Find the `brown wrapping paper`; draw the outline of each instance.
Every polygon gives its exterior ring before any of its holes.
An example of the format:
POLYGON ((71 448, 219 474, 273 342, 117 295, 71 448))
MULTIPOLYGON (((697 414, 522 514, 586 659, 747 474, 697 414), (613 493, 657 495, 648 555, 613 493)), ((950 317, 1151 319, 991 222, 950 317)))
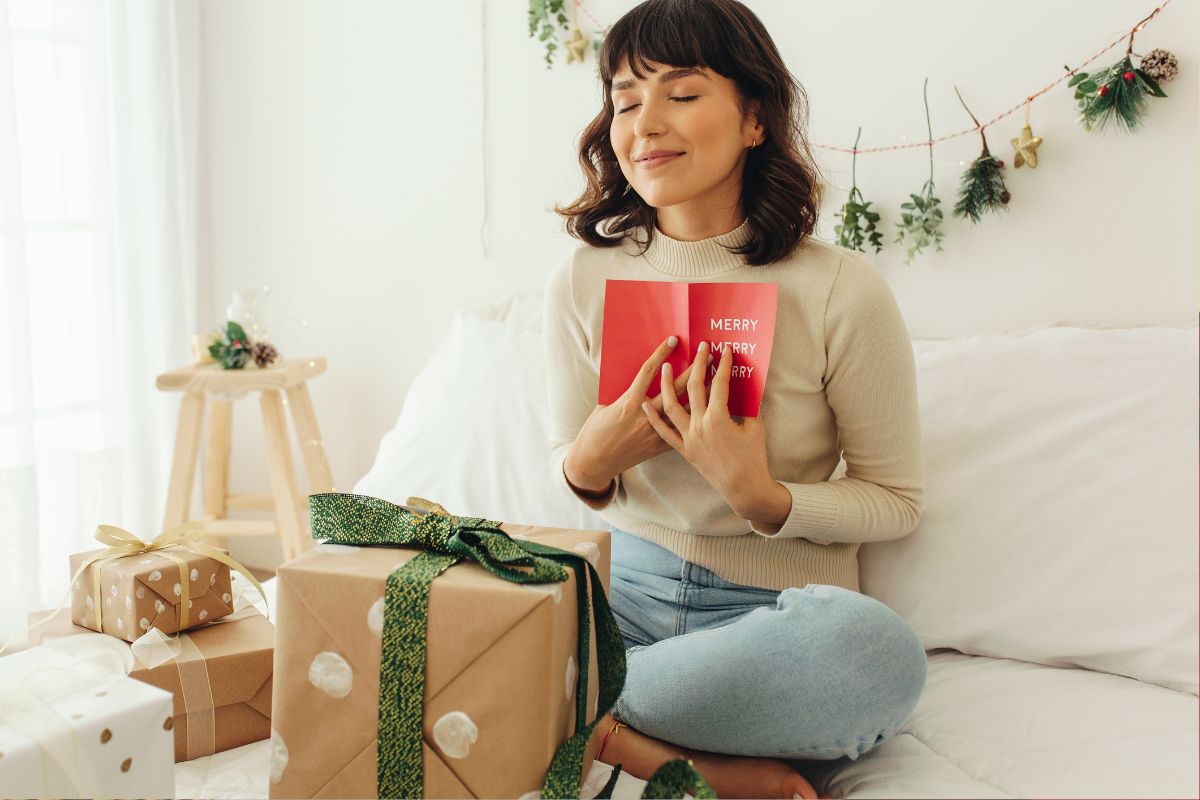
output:
MULTIPOLYGON (((275 627, 263 615, 255 613, 239 620, 192 629, 182 635, 190 644, 182 649, 179 662, 171 661, 149 669, 135 658, 130 677, 170 692, 174 698, 173 724, 176 762, 183 761, 267 739, 271 736, 272 671, 275 627), (201 725, 213 727, 197 742, 189 742, 189 730, 197 730, 197 724, 188 725, 188 699, 184 695, 184 683, 189 682, 192 707, 205 704, 211 695, 212 710, 198 709, 197 713, 205 718, 201 725), (197 686, 197 677, 207 671, 207 685, 197 686)), ((65 609, 51 621, 30 632, 30 646, 35 646, 48 639, 93 631, 72 624, 65 609)), ((40 611, 29 614, 29 624, 42 620, 49 611, 40 611)))
MULTIPOLYGON (((554 753, 575 731, 575 700, 578 675, 578 622, 574 571, 564 583, 520 584, 505 581, 475 562, 459 561, 435 578, 430 589, 427 634, 423 763, 426 798, 515 798, 540 790, 554 753)), ((384 590, 388 575, 422 551, 414 547, 351 547, 323 544, 280 567, 277 577, 277 624, 270 797, 376 797, 378 701, 384 590)), ((504 532, 589 557, 608 595, 611 533, 504 524, 504 532)), ((599 684, 594 620, 590 629, 586 723, 596 719, 599 684)), ((584 754, 582 782, 600 744, 596 738, 584 754)))
MULTIPOLYGON (((181 591, 180 569, 174 561, 154 552, 145 552, 90 565, 75 581, 71 589, 71 619, 75 624, 133 642, 154 626, 166 635, 179 632, 181 591), (98 569, 100 573, 102 607, 100 617, 104 630, 98 628, 93 595, 93 572, 98 569)), ((172 547, 171 553, 184 559, 187 565, 183 577, 189 581, 190 603, 187 628, 200 625, 233 613, 230 569, 227 565, 199 553, 172 547)), ((104 551, 100 549, 70 555, 71 576, 89 557, 104 551)))

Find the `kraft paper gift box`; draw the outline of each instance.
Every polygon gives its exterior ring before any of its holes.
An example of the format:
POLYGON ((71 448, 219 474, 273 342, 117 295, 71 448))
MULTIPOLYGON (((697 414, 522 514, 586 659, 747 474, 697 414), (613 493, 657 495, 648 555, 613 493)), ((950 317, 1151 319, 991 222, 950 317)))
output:
MULTIPOLYGON (((138 657, 145 652, 140 645, 116 642, 132 653, 132 666, 129 677, 170 692, 173 697, 174 758, 178 763, 269 738, 275 626, 256 610, 248 607, 238 612, 239 618, 195 628, 178 635, 180 646, 171 653, 162 652, 162 644, 149 657, 149 665, 138 657)), ((73 624, 64 609, 51 620, 30 631, 29 638, 31 645, 73 635, 97 635, 88 629, 73 624)), ((31 626, 43 620, 48 612, 33 612, 28 620, 31 626)))
MULTIPOLYGON (((71 588, 71 619, 75 624, 132 642, 153 627, 167 634, 218 619, 233 612, 230 569, 228 565, 200 552, 176 547, 168 549, 134 554, 89 565, 74 581, 71 588), (98 601, 95 589, 95 574, 98 570, 100 580, 98 601), (185 582, 188 598, 183 596, 185 582), (183 567, 173 559, 182 559, 183 567)), ((70 555, 71 576, 89 559, 106 551, 102 549, 70 555)))
MULTIPOLYGON (((476 561, 462 560, 439 572, 429 586, 425 650, 421 757, 424 797, 453 798, 538 796, 556 750, 578 731, 576 724, 579 636, 576 572, 569 568, 566 582, 515 583, 499 577, 476 561)), ((277 630, 270 797, 377 797, 382 632, 385 625, 385 590, 389 576, 424 551, 412 547, 320 545, 280 567, 277 574, 277 630)), ((624 677, 624 652, 607 603, 611 533, 501 523, 500 528, 507 536, 585 556, 603 586, 591 586, 609 619, 605 643, 611 649, 614 636, 620 659, 620 683, 624 677)), ((594 727, 601 680, 597 662, 597 623, 589 625, 586 719, 594 727)), ((310 496, 314 538, 322 539, 317 514, 328 494, 310 496)), ((586 772, 599 745, 589 743, 581 761, 586 772)), ((341 496, 391 506, 385 501, 353 495, 341 496)))
POLYGON ((126 676, 131 658, 128 646, 113 637, 91 632, 85 635, 68 637, 0 658, 0 795, 7 797, 45 797, 174 798, 172 698, 168 692, 126 676))

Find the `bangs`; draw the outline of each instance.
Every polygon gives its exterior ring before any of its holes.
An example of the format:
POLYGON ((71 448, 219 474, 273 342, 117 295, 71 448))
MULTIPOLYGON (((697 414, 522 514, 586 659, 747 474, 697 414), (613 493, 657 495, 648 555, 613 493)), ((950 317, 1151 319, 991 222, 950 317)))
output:
POLYGON ((734 61, 717 33, 729 22, 721 19, 704 4, 694 3, 688 0, 643 3, 621 18, 605 36, 600 57, 600 75, 607 98, 614 76, 625 60, 636 79, 645 80, 653 62, 678 67, 704 67, 726 76, 734 75, 734 61))

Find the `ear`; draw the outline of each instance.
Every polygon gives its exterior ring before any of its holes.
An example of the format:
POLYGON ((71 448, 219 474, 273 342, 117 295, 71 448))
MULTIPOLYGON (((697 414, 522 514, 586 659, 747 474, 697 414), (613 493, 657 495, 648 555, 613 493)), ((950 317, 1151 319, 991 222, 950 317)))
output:
POLYGON ((761 102, 758 100, 753 100, 750 105, 746 120, 747 133, 754 139, 762 143, 765 130, 759 119, 761 108, 761 102))

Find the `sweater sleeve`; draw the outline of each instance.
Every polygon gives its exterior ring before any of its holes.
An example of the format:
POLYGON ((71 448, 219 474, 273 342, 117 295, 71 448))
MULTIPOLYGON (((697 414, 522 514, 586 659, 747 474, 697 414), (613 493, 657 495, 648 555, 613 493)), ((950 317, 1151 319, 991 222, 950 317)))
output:
POLYGON ((867 258, 848 253, 842 260, 830 290, 825 314, 824 335, 827 358, 824 384, 827 401, 834 413, 847 469, 843 478, 812 484, 777 481, 792 493, 791 509, 779 530, 752 522, 751 531, 768 539, 800 537, 824 546, 833 542, 872 542, 901 538, 914 530, 922 514, 923 464, 915 363, 910 337, 891 289, 876 267, 867 258))
POLYGON ((598 396, 599 375, 590 357, 588 335, 577 312, 572 289, 572 258, 567 258, 552 274, 544 292, 542 324, 543 353, 547 382, 549 471, 552 482, 598 512, 609 505, 619 489, 621 478, 619 474, 607 493, 597 499, 577 492, 567 480, 565 473, 565 459, 579 431, 595 407, 598 396))

